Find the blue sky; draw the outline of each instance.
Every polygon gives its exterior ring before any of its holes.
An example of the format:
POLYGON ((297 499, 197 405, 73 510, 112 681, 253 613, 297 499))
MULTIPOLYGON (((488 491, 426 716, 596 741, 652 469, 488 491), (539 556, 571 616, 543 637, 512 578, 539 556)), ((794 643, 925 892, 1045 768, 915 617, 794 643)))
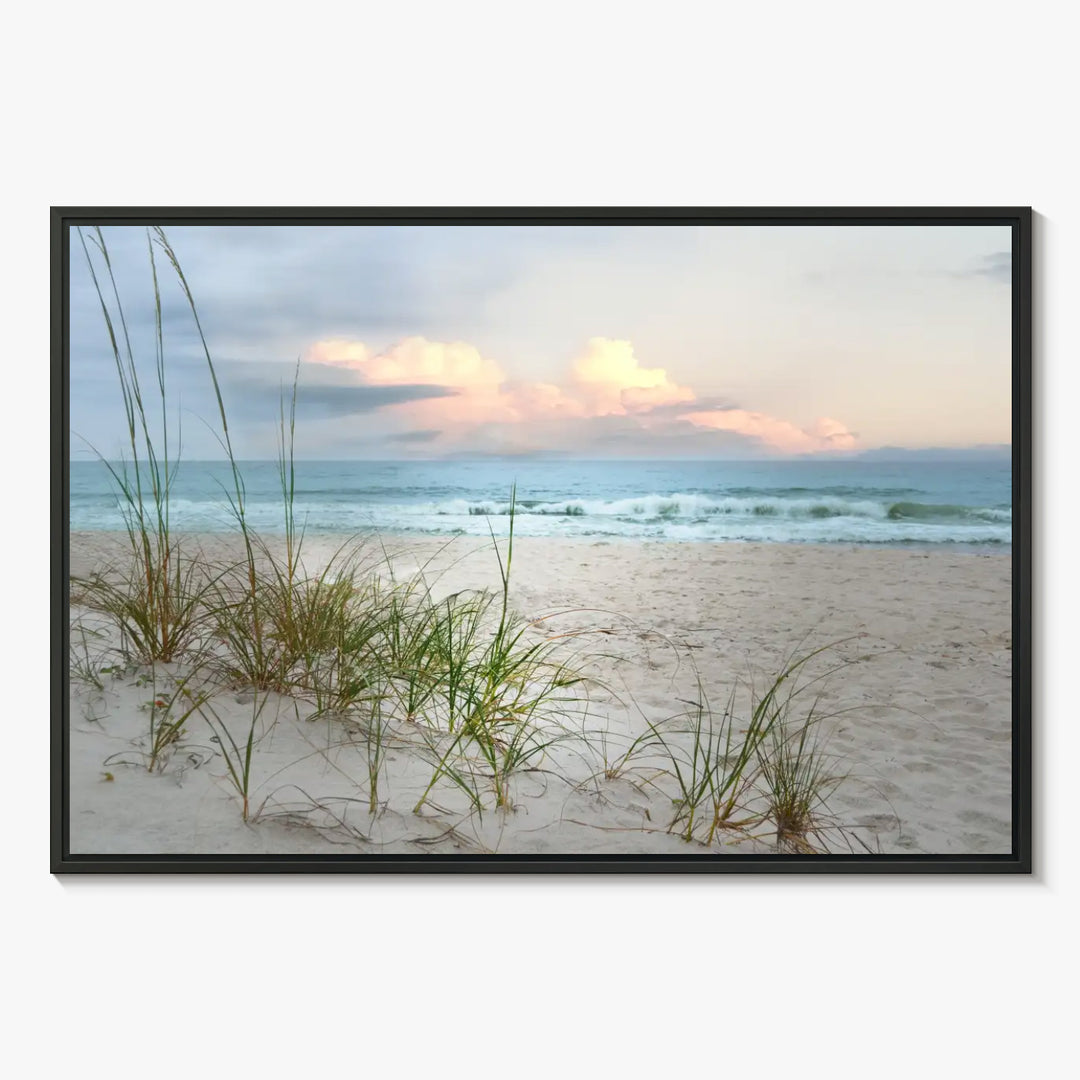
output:
MULTIPOLYGON (((884 445, 958 447, 1009 442, 1011 409, 1010 235, 1007 227, 902 225, 885 227, 619 226, 184 226, 167 230, 191 287, 223 387, 235 448, 242 458, 275 454, 280 389, 301 361, 297 451, 305 457, 383 458, 560 452, 588 456, 752 457, 855 453, 884 445)), ((107 456, 122 449, 124 427, 114 363, 81 245, 74 234, 71 247, 71 417, 73 458, 87 455, 83 438, 107 456)), ((189 309, 166 261, 159 257, 171 419, 188 458, 219 457, 215 401, 189 309)), ((153 295, 145 229, 113 226, 104 230, 145 391, 155 388, 153 295)))

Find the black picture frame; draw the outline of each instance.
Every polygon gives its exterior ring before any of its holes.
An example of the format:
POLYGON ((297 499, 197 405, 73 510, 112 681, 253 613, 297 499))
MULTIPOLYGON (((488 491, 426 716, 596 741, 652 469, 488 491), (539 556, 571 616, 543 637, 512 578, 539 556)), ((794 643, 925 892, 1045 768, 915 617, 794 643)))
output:
POLYGON ((841 207, 647 208, 415 208, 53 207, 50 212, 51 272, 51 688, 51 872, 56 874, 353 873, 719 873, 1027 874, 1032 872, 1032 210, 1028 207, 841 207), (68 274, 71 228, 80 225, 187 225, 234 223, 270 225, 305 224, 563 224, 676 225, 729 224, 782 225, 1005 225, 1012 230, 1012 642, 1012 849, 1009 855, 770 855, 590 856, 470 855, 168 856, 71 854, 68 843, 68 737, 69 707, 68 606, 69 438, 68 274))

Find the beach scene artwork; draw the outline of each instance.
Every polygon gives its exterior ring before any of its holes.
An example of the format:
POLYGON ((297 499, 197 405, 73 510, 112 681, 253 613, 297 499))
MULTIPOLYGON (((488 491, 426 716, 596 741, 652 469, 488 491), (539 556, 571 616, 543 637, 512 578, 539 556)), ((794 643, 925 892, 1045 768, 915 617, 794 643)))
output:
POLYGON ((69 466, 68 845, 73 855, 666 857, 995 856, 1013 852, 1012 537, 1012 235, 1005 224, 252 224, 81 225, 68 231, 69 466))

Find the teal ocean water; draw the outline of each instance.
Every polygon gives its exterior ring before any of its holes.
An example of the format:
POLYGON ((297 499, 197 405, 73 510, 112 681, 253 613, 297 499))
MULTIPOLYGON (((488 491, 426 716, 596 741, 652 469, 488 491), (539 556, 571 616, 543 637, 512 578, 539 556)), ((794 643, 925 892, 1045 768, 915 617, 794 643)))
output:
MULTIPOLYGON (((497 535, 506 533, 511 487, 517 483, 517 534, 527 536, 603 537, 654 540, 958 545, 960 550, 998 550, 1012 542, 1011 467, 1003 462, 771 461, 767 462, 502 460, 476 461, 404 462, 297 462, 296 516, 310 531, 344 533, 377 529, 391 533, 488 535, 489 523, 497 535)), ((222 531, 234 528, 224 491, 232 482, 225 462, 181 462, 172 491, 172 527, 186 531, 222 531)), ((101 462, 72 462, 70 474, 70 525, 73 530, 111 530, 124 528, 110 476, 101 462)), ((250 523, 262 532, 282 531, 283 522, 276 462, 242 462, 250 523)))

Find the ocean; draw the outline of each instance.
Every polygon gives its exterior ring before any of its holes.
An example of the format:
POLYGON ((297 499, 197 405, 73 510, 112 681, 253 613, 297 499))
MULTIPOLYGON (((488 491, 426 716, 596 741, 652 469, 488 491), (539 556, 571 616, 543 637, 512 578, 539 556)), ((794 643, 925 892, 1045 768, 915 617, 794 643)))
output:
MULTIPOLYGON (((515 533, 521 536, 590 537, 697 542, 733 541, 955 546, 955 551, 1003 551, 1012 537, 1011 467, 999 462, 886 462, 850 460, 739 461, 572 461, 560 459, 489 459, 428 462, 297 461, 295 518, 313 532, 347 533, 370 530, 435 536, 506 534, 511 492, 516 483, 515 533)), ((235 527, 224 491, 232 487, 228 463, 183 461, 175 475, 171 503, 171 528, 183 531, 226 531, 235 527)), ((72 530, 114 530, 124 528, 112 482, 102 462, 82 461, 70 464, 70 526, 72 530)), ((284 530, 277 462, 242 462, 249 523, 260 532, 284 530)))

